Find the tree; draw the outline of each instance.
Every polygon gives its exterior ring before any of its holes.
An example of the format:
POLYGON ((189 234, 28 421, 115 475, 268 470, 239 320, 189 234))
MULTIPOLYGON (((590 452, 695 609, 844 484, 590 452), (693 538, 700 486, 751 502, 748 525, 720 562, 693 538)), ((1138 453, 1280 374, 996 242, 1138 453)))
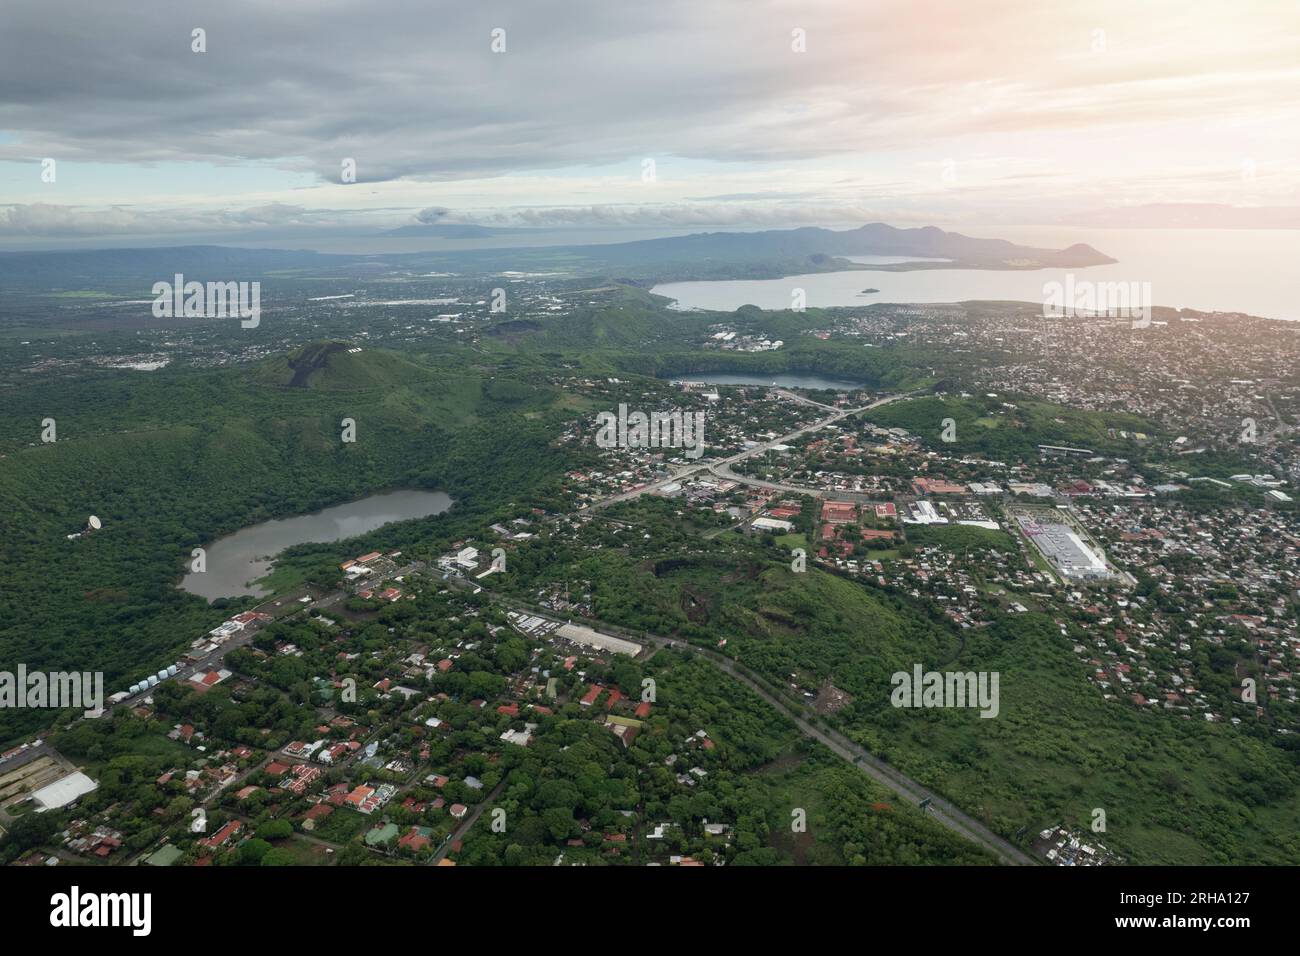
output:
POLYGON ((293 825, 287 820, 273 820, 260 827, 257 831, 257 837, 267 840, 285 839, 291 836, 293 832, 293 825))
POLYGON ((549 807, 542 812, 542 820, 553 839, 557 842, 569 838, 576 828, 571 809, 560 807, 549 807))
POLYGON ((247 841, 241 845, 238 851, 238 858, 241 865, 257 865, 262 863, 264 859, 274 848, 265 840, 255 838, 247 841))

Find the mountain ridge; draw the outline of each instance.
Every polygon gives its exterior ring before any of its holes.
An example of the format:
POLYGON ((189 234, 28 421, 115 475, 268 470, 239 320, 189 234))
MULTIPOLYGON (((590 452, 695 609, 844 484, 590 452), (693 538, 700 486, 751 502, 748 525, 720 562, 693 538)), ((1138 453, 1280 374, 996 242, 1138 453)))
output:
POLYGON ((0 252, 0 280, 67 284, 97 278, 171 279, 177 271, 196 281, 254 277, 277 272, 298 271, 449 268, 484 272, 555 267, 662 281, 704 274, 740 277, 849 269, 888 271, 957 268, 997 269, 1080 268, 1117 261, 1082 242, 1060 250, 1021 246, 1007 240, 972 237, 933 226, 900 228, 877 222, 845 231, 813 227, 747 232, 706 232, 618 243, 564 246, 504 247, 471 250, 348 254, 216 245, 0 252), (913 257, 916 261, 886 264, 855 264, 844 257, 871 255, 913 257))

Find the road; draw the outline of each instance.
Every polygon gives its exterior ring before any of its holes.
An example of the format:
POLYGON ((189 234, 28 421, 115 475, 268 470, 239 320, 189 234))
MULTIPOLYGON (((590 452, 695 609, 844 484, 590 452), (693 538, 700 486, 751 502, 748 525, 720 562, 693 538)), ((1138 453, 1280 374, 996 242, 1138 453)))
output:
POLYGON ((893 496, 840 490, 782 484, 735 473, 727 465, 713 465, 709 470, 717 477, 753 487, 789 494, 804 495, 820 498, 833 498, 837 500, 848 500, 862 502, 878 502, 893 496))
MULTIPOLYGON (((646 632, 633 632, 619 626, 593 619, 583 619, 584 625, 644 644, 648 642, 660 647, 682 647, 702 656, 730 676, 744 684, 789 718, 802 733, 824 745, 833 752, 915 806, 929 799, 929 816, 942 825, 984 848, 1004 863, 1012 865, 1036 865, 1037 861, 936 794, 838 732, 816 726, 807 718, 815 715, 804 705, 784 700, 754 678, 736 661, 715 651, 646 632)), ((485 588, 483 592, 499 603, 550 620, 559 620, 554 614, 541 608, 500 595, 485 588)), ((448 582, 473 587, 465 579, 451 578, 448 582)))
MULTIPOLYGON (((732 677, 749 687, 792 720, 798 729, 903 798, 916 805, 927 800, 930 816, 944 826, 986 849, 1004 863, 1015 865, 1036 865, 1035 860, 945 800, 836 731, 817 727, 807 719, 812 715, 805 705, 790 703, 780 698, 754 679, 733 660, 716 652, 648 633, 633 634, 618 626, 595 620, 583 620, 588 626, 660 646, 689 646, 732 677)), ((771 448, 845 418, 905 398, 909 395, 892 395, 858 408, 838 411, 791 433, 758 445, 720 461, 685 467, 671 477, 634 490, 609 497, 586 507, 597 508, 632 499, 701 470, 743 481, 801 493, 816 494, 818 490, 779 486, 730 474, 730 464, 765 452, 771 448)), ((543 609, 506 598, 484 588, 495 601, 552 620, 558 620, 543 609)), ((461 579, 452 580, 468 586, 480 586, 461 579)), ((786 397, 799 398, 787 392, 786 397)), ((817 404, 805 399, 804 403, 817 404)))
MULTIPOLYGON (((186 655, 179 658, 185 662, 174 676, 166 679, 184 682, 197 673, 221 668, 227 654, 251 643, 265 625, 259 621, 248 625, 218 645, 204 657, 192 660, 186 655)), ((273 614, 274 622, 294 616, 313 606, 312 602, 302 603, 290 597, 282 597, 277 601, 273 595, 250 610, 273 614), (278 607, 284 607, 286 601, 294 602, 277 616, 273 610, 278 607)), ((131 707, 150 696, 158 685, 154 685, 105 708, 104 714, 108 715, 118 707, 131 707)), ((335 592, 322 598, 315 606, 326 606, 326 600, 331 605, 347 596, 346 592, 335 592)))
MULTIPOLYGON (((220 668, 229 653, 251 643, 265 625, 260 622, 249 625, 219 645, 211 652, 202 658, 186 663, 171 680, 185 681, 197 673, 220 668)), ((326 593, 310 602, 303 603, 287 596, 278 601, 272 596, 251 610, 273 613, 274 623, 313 609, 323 611, 333 607, 353 595, 346 589, 326 593), (274 607, 283 607, 287 600, 294 603, 275 617, 273 611, 274 607)), ((373 586, 377 587, 389 581, 423 569, 423 562, 410 562, 402 568, 374 580, 373 586)), ((105 715, 118 707, 130 707, 152 694, 156 687, 149 687, 115 705, 105 706, 105 715)))
POLYGON ((494 802, 505 787, 506 781, 504 777, 497 785, 464 819, 460 824, 448 837, 428 861, 426 865, 435 865, 450 852, 451 845, 458 840, 462 840, 487 807, 494 802))
MULTIPOLYGON (((748 674, 737 662, 716 652, 648 633, 631 634, 621 627, 596 620, 586 620, 587 625, 661 647, 681 644, 711 661, 718 668, 755 691, 763 699, 786 715, 805 736, 811 737, 914 805, 928 799, 930 816, 943 825, 987 850, 1003 862, 1016 865, 1033 865, 1036 861, 941 798, 834 730, 821 729, 806 719, 812 715, 805 705, 786 702, 748 674)), ((731 474, 730 465, 859 413, 908 397, 909 394, 886 396, 859 408, 843 409, 780 437, 764 442, 724 459, 681 468, 672 476, 625 493, 617 494, 585 506, 580 512, 632 499, 702 470, 745 483, 806 494, 818 494, 818 490, 778 485, 731 474)), ((504 780, 471 811, 428 862, 435 864, 446 855, 452 842, 463 838, 504 787, 504 780)), ((248 628, 203 659, 188 666, 178 679, 221 662, 227 653, 250 642, 258 629, 248 628)), ((484 590, 493 600, 553 620, 558 619, 544 610, 484 590)), ((347 591, 337 591, 321 596, 313 605, 319 609, 330 608, 349 596, 347 591)), ((783 397, 822 408, 828 407, 782 390, 776 390, 783 397)), ((480 584, 453 576, 448 582, 479 589, 480 584)), ((272 755, 238 776, 234 782, 238 783, 269 760, 272 755)), ((228 787, 220 787, 203 801, 207 805, 228 787)), ((414 564, 401 570, 406 573, 417 568, 414 564)), ((349 764, 355 753, 342 763, 349 764)))
POLYGON ((22 766, 40 756, 46 755, 58 757, 43 740, 40 745, 35 747, 29 746, 27 750, 4 761, 0 761, 0 773, 5 773, 22 766))
POLYGON ((837 408, 811 399, 785 389, 775 388, 774 393, 788 400, 791 400, 797 403, 819 408, 834 412, 837 408))
MULTIPOLYGON (((857 414, 909 397, 914 393, 885 396, 864 406, 850 409, 841 409, 826 417, 813 422, 787 434, 753 446, 719 461, 709 461, 681 467, 670 476, 629 491, 609 496, 584 506, 578 513, 603 508, 639 497, 702 471, 717 473, 716 469, 722 469, 733 480, 742 480, 741 476, 729 475, 730 466, 735 463, 765 453, 773 448, 857 414)), ((799 399, 802 403, 824 408, 828 407, 807 399, 799 399)), ((781 396, 799 398, 782 390, 777 390, 781 396)))
MULTIPOLYGON (((692 650, 707 658, 722 670, 748 687, 791 719, 801 732, 817 741, 870 776, 879 783, 915 805, 930 799, 929 815, 943 825, 984 848, 1004 863, 1015 865, 1036 865, 1033 859, 940 797, 834 730, 824 730, 812 724, 792 707, 742 671, 734 661, 708 650, 692 646, 692 650)), ((664 638, 645 635, 656 644, 667 645, 664 638)))

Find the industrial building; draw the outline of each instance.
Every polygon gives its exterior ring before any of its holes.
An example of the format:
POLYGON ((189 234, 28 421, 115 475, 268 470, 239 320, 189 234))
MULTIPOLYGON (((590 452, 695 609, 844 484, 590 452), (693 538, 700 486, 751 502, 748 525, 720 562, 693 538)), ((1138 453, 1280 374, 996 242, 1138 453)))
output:
POLYGON ((907 524, 947 524, 949 519, 939 514, 932 502, 920 500, 906 506, 907 510, 903 521, 907 524))
POLYGON ((1110 576, 1104 557, 1089 545, 1073 530, 1067 525, 1055 522, 1041 522, 1020 514, 1017 519, 1023 531, 1042 553, 1056 570, 1067 576, 1082 578, 1102 578, 1110 576))
POLYGON ((592 646, 618 653, 633 656, 642 650, 641 645, 632 641, 600 633, 586 626, 568 623, 561 626, 556 632, 557 636, 585 646, 592 646))
POLYGON ((83 773, 76 771, 50 784, 35 791, 31 796, 38 813, 53 809, 59 809, 73 803, 81 797, 97 789, 98 784, 83 773))

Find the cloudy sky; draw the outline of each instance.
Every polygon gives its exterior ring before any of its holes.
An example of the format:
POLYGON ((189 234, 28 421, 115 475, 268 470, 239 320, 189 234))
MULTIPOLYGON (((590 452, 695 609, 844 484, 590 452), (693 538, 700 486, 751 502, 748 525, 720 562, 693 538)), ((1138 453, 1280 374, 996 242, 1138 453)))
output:
POLYGON ((1252 208, 1271 223, 1300 205, 1300 5, 1290 0, 1090 0, 799 0, 456 0, 224 0, 220 3, 179 0, 5 0, 0 7, 0 242, 11 247, 314 236, 365 236, 420 222, 623 231, 889 222, 970 226, 1072 222, 1143 224, 1149 204, 1206 203, 1252 208), (346 161, 355 164, 355 182, 343 182, 346 161))

